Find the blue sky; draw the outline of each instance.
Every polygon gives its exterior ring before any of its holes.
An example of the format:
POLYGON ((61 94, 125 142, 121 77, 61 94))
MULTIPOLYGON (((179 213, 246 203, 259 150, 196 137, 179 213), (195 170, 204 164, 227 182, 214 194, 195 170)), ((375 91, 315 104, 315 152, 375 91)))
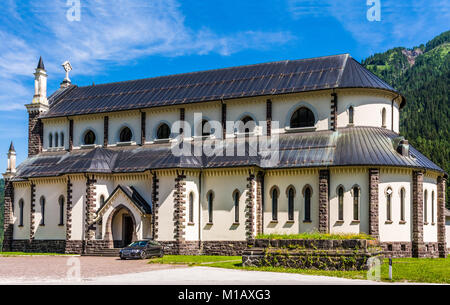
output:
POLYGON ((65 76, 61 63, 69 59, 74 69, 71 73, 71 81, 80 86, 178 73, 264 62, 348 53, 358 60, 397 46, 413 47, 426 42, 450 27, 450 2, 446 0, 426 0, 409 1, 381 0, 381 20, 369 22, 367 12, 373 5, 371 0, 271 0, 245 1, 228 0, 224 1, 174 0, 81 0, 80 21, 67 20, 68 2, 77 2, 70 0, 1 0, 0 8, 0 172, 4 172, 6 165, 6 154, 10 140, 14 141, 20 163, 27 157, 27 113, 24 105, 32 101, 34 81, 33 73, 41 54, 49 74, 48 93, 55 91, 65 76))

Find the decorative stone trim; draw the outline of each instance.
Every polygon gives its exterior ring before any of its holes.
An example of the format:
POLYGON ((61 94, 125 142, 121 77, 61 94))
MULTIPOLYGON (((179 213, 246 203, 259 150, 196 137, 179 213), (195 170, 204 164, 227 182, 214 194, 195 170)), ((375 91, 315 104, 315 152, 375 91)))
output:
POLYGON ((175 178, 175 182, 174 203, 174 240, 177 241, 184 241, 185 237, 186 219, 185 220, 186 212, 186 185, 184 171, 180 172, 182 173, 177 173, 177 177, 175 178))
POLYGON ((245 217, 246 215, 246 234, 247 240, 252 240, 255 236, 255 232, 254 228, 255 224, 254 214, 255 204, 254 202, 255 198, 254 192, 255 180, 255 175, 251 173, 249 173, 249 177, 247 179, 248 182, 247 187, 246 210, 245 217))
POLYGON ((13 182, 9 179, 5 179, 4 200, 3 230, 4 234, 3 239, 2 251, 6 252, 11 251, 11 249, 13 238, 13 230, 14 226, 13 217, 14 192, 13 182))
POLYGON ((72 151, 73 149, 73 139, 74 125, 74 121, 71 119, 69 119, 69 151, 72 151))
POLYGON ((43 126, 42 122, 39 118, 40 114, 44 111, 38 109, 34 110, 29 110, 28 134, 29 138, 28 143, 28 157, 36 155, 42 152, 43 144, 43 126))
POLYGON ((31 241, 34 239, 35 235, 35 213, 36 191, 36 185, 32 182, 30 186, 30 236, 29 240, 31 241))
POLYGON ((329 233, 329 190, 330 170, 320 170, 319 173, 319 232, 324 233, 329 233))
POLYGON ((141 139, 140 144, 141 146, 145 144, 146 132, 146 112, 141 112, 141 139))
POLYGON ((267 136, 271 136, 272 118, 272 102, 269 98, 266 103, 266 113, 267 131, 267 136))
POLYGON ((153 212, 152 219, 152 235, 154 240, 158 240, 158 210, 159 206, 158 202, 159 198, 159 180, 156 173, 153 173, 152 182, 152 214, 153 212))
POLYGON ((445 216, 445 205, 446 183, 446 179, 440 175, 437 180, 437 227, 438 239, 437 237, 439 256, 444 259, 447 255, 446 233, 445 216))
POLYGON ((264 185, 264 174, 263 172, 259 172, 257 176, 256 183, 256 234, 263 234, 263 207, 264 185))
POLYGON ((331 126, 331 130, 335 131, 337 128, 338 123, 337 108, 338 101, 337 94, 333 92, 331 95, 332 96, 331 105, 331 117, 330 122, 331 126))
POLYGON ((413 198, 412 202, 413 206, 412 225, 412 257, 425 257, 425 247, 423 239, 423 182, 423 172, 419 171, 413 171, 413 198))
POLYGON ((109 116, 105 116, 104 119, 104 130, 103 143, 103 147, 105 147, 105 149, 108 145, 109 131, 109 116))
POLYGON ((369 171, 369 235, 375 238, 379 239, 379 193, 380 171, 378 168, 370 168, 369 171))
POLYGON ((72 199, 73 185, 70 179, 70 177, 68 177, 67 182, 67 195, 66 214, 66 241, 70 241, 72 234, 72 199))
POLYGON ((85 240, 89 241, 90 240, 94 239, 95 233, 95 228, 93 227, 94 221, 95 206, 96 196, 96 187, 95 185, 97 181, 94 176, 91 177, 87 176, 86 185, 86 204, 85 209, 86 207, 85 214, 85 240))

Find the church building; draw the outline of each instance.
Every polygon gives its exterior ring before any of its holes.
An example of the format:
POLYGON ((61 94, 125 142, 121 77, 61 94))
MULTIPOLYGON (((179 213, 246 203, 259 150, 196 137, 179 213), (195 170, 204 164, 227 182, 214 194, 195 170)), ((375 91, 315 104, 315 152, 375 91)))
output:
POLYGON ((447 252, 445 216, 445 193, 447 174, 412 146, 399 133, 400 112, 408 103, 403 95, 366 69, 348 54, 300 60, 290 60, 81 87, 74 85, 69 78, 70 62, 65 62, 66 77, 57 91, 47 97, 47 73, 41 57, 35 73, 35 94, 30 104, 25 105, 28 111, 28 158, 16 167, 16 153, 12 144, 8 153, 8 166, 5 175, 5 194, 3 251, 78 253, 87 254, 122 247, 135 240, 154 239, 164 246, 166 254, 202 254, 239 255, 259 234, 294 234, 306 232, 339 233, 365 233, 379 240, 386 254, 399 257, 444 257, 447 252))

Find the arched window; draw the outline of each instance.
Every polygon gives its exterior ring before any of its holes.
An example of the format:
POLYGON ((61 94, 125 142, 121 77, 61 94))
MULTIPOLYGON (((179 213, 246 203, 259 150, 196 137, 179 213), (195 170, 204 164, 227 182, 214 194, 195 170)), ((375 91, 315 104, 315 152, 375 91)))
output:
POLYGON ((423 210, 424 216, 424 223, 427 224, 428 222, 428 210, 427 212, 428 204, 428 193, 426 189, 424 192, 424 206, 423 210))
POLYGON ((24 224, 24 202, 22 198, 19 202, 19 226, 23 226, 24 224))
POLYGON ((241 119, 242 125, 241 130, 239 130, 239 132, 244 133, 250 133, 254 132, 255 128, 256 128, 256 124, 253 118, 249 116, 245 116, 245 117, 241 119))
POLYGON ((291 128, 314 127, 315 123, 315 118, 313 112, 309 109, 305 107, 302 107, 297 110, 294 113, 291 118, 290 123, 290 128, 291 128))
POLYGON ((126 127, 123 127, 121 131, 119 137, 119 141, 122 142, 130 142, 132 139, 132 132, 130 128, 126 127))
POLYGON ((435 202, 434 197, 435 194, 433 190, 432 192, 431 199, 431 220, 433 225, 434 223, 434 213, 435 209, 434 202, 435 202))
POLYGON ((235 223, 239 223, 239 205, 240 195, 239 191, 235 191, 233 196, 234 204, 235 213, 234 217, 234 221, 235 223))
POLYGON ((211 225, 213 222, 213 202, 214 196, 212 191, 211 190, 208 194, 208 220, 211 225))
POLYGON ((278 219, 278 194, 279 196, 278 189, 275 187, 274 187, 271 194, 272 198, 272 219, 273 221, 277 221, 278 219))
POLYGON ((353 188, 353 220, 358 221, 359 219, 359 213, 360 195, 360 191, 359 187, 355 186, 353 188))
POLYGON ((62 131, 60 134, 60 146, 63 147, 65 146, 64 141, 65 143, 64 138, 64 134, 62 131))
POLYGON ((46 201, 45 203, 45 198, 42 196, 40 199, 41 216, 42 217, 40 223, 41 226, 45 225, 45 207, 46 201))
POLYGON ((290 187, 288 190, 288 219, 289 221, 293 221, 294 219, 294 203, 295 191, 293 187, 290 187))
POLYGON ((386 191, 386 220, 388 221, 392 221, 391 211, 393 210, 391 208, 392 204, 392 194, 393 192, 391 188, 388 188, 386 191))
POLYGON ((189 223, 194 223, 194 194, 191 192, 189 195, 189 223))
POLYGON ((386 126, 386 108, 383 108, 382 111, 382 127, 385 128, 386 126))
POLYGON ((171 132, 170 128, 167 124, 163 123, 158 127, 157 134, 157 139, 169 139, 170 137, 171 132))
POLYGON ((59 136, 57 132, 55 132, 54 140, 55 142, 55 147, 59 147, 59 136))
POLYGON ((84 138, 84 144, 87 145, 91 145, 95 144, 96 138, 95 133, 91 130, 89 130, 85 133, 84 138))
POLYGON ((100 197, 100 208, 104 206, 105 202, 105 197, 106 196, 102 195, 100 197))
POLYGON ((312 191, 311 193, 311 189, 308 185, 304 191, 304 210, 305 208, 304 215, 304 221, 309 222, 311 221, 311 197, 312 191))
POLYGON ((64 198, 65 197, 61 196, 59 198, 59 204, 60 218, 59 225, 64 225, 64 198))
POLYGON ((52 133, 49 134, 48 143, 49 143, 48 145, 51 149, 53 146, 53 137, 52 133))
POLYGON ((404 188, 401 188, 400 193, 400 219, 401 221, 405 221, 405 198, 406 192, 404 188))
POLYGON ((203 137, 210 136, 211 134, 211 126, 208 120, 202 120, 201 129, 201 134, 203 137))
POLYGON ((343 221, 344 219, 344 191, 343 187, 339 187, 338 190, 338 219, 339 221, 343 221))
POLYGON ((353 106, 350 106, 349 109, 349 124, 354 124, 354 110, 353 106))

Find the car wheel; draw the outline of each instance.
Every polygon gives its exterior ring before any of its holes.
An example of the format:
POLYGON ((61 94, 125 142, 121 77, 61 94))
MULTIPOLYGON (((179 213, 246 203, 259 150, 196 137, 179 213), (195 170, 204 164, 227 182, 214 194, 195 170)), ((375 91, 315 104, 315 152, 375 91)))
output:
POLYGON ((146 259, 147 257, 147 255, 145 251, 142 251, 140 254, 141 259, 146 259))
POLYGON ((125 260, 125 256, 124 258, 121 254, 120 258, 121 260, 125 260))

